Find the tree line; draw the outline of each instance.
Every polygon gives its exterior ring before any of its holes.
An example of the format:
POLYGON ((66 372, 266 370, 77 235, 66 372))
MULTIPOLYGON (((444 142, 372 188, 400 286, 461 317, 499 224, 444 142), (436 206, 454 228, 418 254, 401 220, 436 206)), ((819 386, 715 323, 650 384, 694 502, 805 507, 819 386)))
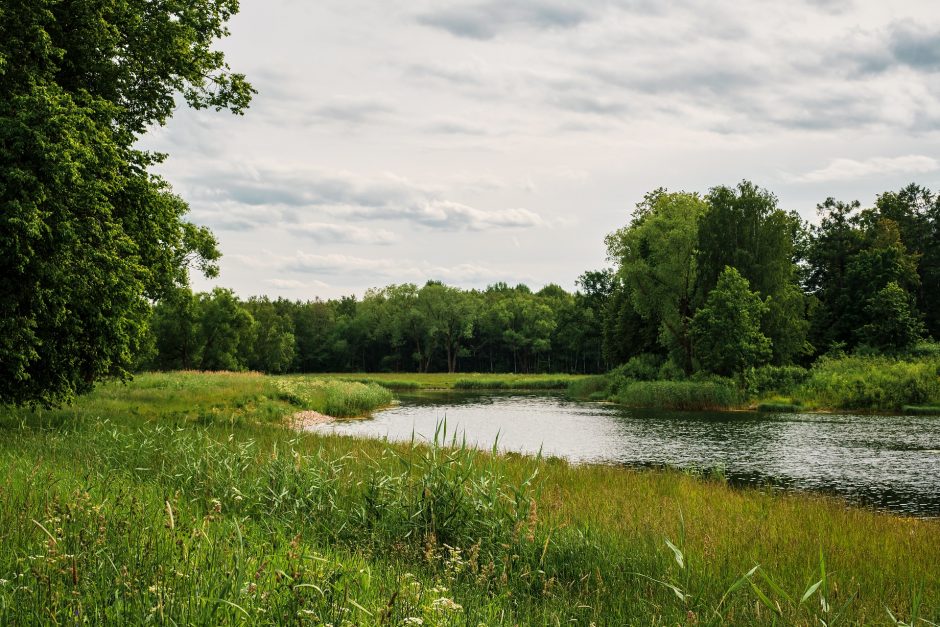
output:
POLYGON ((364 371, 603 372, 634 359, 661 369, 665 379, 701 372, 729 376, 760 365, 806 365, 821 354, 842 351, 901 352, 940 330, 940 201, 930 190, 915 185, 879 195, 873 208, 828 199, 819 206, 819 225, 809 225, 795 213, 782 210, 773 194, 746 181, 736 187, 715 187, 706 194, 654 190, 638 205, 629 224, 606 238, 611 268, 582 273, 573 294, 553 284, 534 292, 525 285, 494 284, 483 290, 464 290, 437 282, 393 285, 368 291, 364 296, 302 302, 262 297, 242 301, 226 289, 196 295, 183 287, 154 305, 149 346, 140 366, 161 369, 250 369, 272 372, 364 371))
POLYGON ((229 290, 218 288, 209 293, 194 294, 184 287, 153 306, 149 349, 143 352, 140 368, 171 369, 250 369, 268 372, 380 371, 593 372, 604 372, 608 366, 603 350, 603 323, 606 298, 595 292, 570 293, 553 284, 534 292, 522 284, 512 287, 500 282, 482 290, 464 290, 431 280, 424 285, 404 284, 369 290, 360 300, 352 296, 328 300, 296 301, 256 297, 241 301, 229 290))

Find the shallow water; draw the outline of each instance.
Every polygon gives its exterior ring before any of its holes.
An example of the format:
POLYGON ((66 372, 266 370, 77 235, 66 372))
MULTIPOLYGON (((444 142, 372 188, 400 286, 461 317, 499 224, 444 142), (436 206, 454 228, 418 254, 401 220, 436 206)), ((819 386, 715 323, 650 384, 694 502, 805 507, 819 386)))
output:
POLYGON ((400 440, 432 440, 437 426, 446 419, 448 439, 455 434, 476 447, 491 448, 498 437, 499 450, 558 456, 574 462, 609 463, 636 466, 660 465, 699 470, 719 469, 731 482, 829 493, 841 496, 854 503, 916 516, 940 516, 940 418, 925 416, 884 416, 829 414, 758 414, 743 412, 689 412, 634 410, 604 404, 570 401, 560 396, 541 394, 449 394, 400 395, 401 405, 375 414, 371 419, 317 426, 317 431, 400 440))

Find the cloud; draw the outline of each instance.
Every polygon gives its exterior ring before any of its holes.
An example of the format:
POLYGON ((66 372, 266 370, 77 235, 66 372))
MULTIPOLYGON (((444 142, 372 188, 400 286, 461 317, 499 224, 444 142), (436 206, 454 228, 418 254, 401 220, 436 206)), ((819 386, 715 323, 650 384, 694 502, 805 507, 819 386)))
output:
POLYGON ((329 121, 352 125, 360 125, 379 121, 395 112, 395 108, 383 99, 379 98, 345 97, 336 97, 332 101, 313 110, 310 114, 309 124, 319 121, 329 121))
POLYGON ((589 18, 589 14, 575 3, 550 2, 535 0, 488 0, 488 1, 441 8, 422 14, 418 18, 418 22, 424 25, 442 29, 458 37, 484 40, 493 38, 508 30, 525 29, 537 30, 574 28, 589 18))
POLYGON ((320 275, 365 278, 378 282, 382 280, 423 282, 427 280, 441 280, 447 282, 481 284, 504 280, 527 280, 531 277, 522 277, 477 264, 465 263, 449 266, 444 266, 421 261, 379 258, 367 258, 338 254, 314 254, 298 251, 295 255, 281 259, 280 268, 286 272, 301 273, 305 275, 320 275))
POLYGON ((345 237, 346 241, 367 240, 372 244, 390 240, 390 232, 367 232, 358 227, 338 226, 331 222, 309 221, 310 216, 363 220, 407 221, 432 229, 448 231, 476 231, 507 228, 531 228, 548 225, 537 212, 523 208, 481 209, 448 199, 443 190, 422 186, 392 174, 366 178, 347 172, 332 172, 310 169, 301 170, 243 165, 238 168, 205 172, 186 181, 196 215, 211 226, 230 227, 240 230, 279 223, 308 224, 307 228, 299 227, 300 232, 322 240, 331 236, 345 237))
POLYGON ((940 71, 940 30, 927 30, 910 23, 895 23, 891 28, 890 43, 890 51, 897 62, 912 68, 932 72, 940 71))
POLYGON ((271 278, 265 280, 265 283, 281 290, 290 290, 288 291, 303 290, 313 288, 326 288, 330 287, 328 284, 318 280, 302 281, 294 279, 271 278))
POLYGON ((909 155, 896 157, 876 157, 865 160, 856 160, 844 158, 834 159, 826 167, 800 175, 787 175, 787 179, 794 182, 811 182, 850 181, 875 176, 880 176, 896 174, 920 174, 940 170, 940 161, 924 155, 909 155))
POLYGON ((383 229, 375 229, 348 224, 341 224, 317 222, 309 222, 291 226, 291 232, 306 236, 322 243, 344 243, 378 245, 387 245, 395 242, 399 239, 393 232, 383 229))

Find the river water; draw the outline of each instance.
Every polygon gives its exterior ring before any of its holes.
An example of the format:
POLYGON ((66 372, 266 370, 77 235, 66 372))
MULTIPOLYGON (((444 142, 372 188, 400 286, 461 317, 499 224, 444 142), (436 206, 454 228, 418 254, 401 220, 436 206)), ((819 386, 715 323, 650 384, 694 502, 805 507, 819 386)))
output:
POLYGON ((684 469, 719 470, 733 483, 829 493, 862 505, 915 516, 940 516, 940 417, 786 413, 775 414, 656 411, 628 409, 607 404, 571 401, 557 395, 496 393, 479 394, 438 393, 400 396, 401 404, 364 420, 339 422, 315 427, 318 431, 395 440, 430 440, 445 418, 449 440, 454 435, 474 446, 490 449, 496 441, 500 450, 563 457, 575 463, 604 463, 634 466, 670 466, 684 469))

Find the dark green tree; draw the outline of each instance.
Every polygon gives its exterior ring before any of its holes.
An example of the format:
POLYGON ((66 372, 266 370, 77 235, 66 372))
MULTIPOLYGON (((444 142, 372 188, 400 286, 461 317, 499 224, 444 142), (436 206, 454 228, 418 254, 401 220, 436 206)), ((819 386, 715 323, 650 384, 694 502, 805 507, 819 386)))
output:
POLYGON ((774 348, 774 361, 779 364, 789 363, 812 350, 807 341, 809 326, 806 317, 807 304, 799 287, 798 243, 802 238, 803 224, 798 215, 779 209, 775 195, 745 180, 734 188, 720 186, 712 189, 707 196, 708 208, 701 220, 697 252, 698 268, 698 302, 702 302, 716 285, 719 277, 727 266, 735 268, 763 298, 770 297, 768 313, 762 321, 762 330, 772 341, 774 348))
POLYGON ((913 311, 911 295, 895 281, 891 281, 886 286, 871 297, 865 308, 869 322, 858 330, 859 343, 886 352, 902 352, 912 347, 923 336, 924 326, 921 320, 913 311))
POLYGON ((6 0, 0 7, 0 269, 0 403, 51 405, 67 401, 108 377, 126 377, 144 333, 151 301, 186 283, 188 268, 193 265, 212 275, 218 255, 212 234, 185 221, 186 204, 171 193, 166 183, 146 170, 163 157, 134 149, 135 142, 148 126, 165 123, 175 107, 177 93, 193 107, 244 111, 253 92, 242 76, 231 72, 213 43, 227 34, 225 24, 238 8, 237 0, 111 0, 103 3, 78 0, 6 0))
POLYGON ((720 375, 729 376, 742 372, 746 369, 767 363, 772 355, 771 340, 761 332, 761 320, 768 310, 768 303, 752 290, 748 282, 735 268, 727 267, 719 277, 716 287, 710 292, 705 304, 696 313, 692 322, 692 334, 696 359, 704 370, 720 375))

